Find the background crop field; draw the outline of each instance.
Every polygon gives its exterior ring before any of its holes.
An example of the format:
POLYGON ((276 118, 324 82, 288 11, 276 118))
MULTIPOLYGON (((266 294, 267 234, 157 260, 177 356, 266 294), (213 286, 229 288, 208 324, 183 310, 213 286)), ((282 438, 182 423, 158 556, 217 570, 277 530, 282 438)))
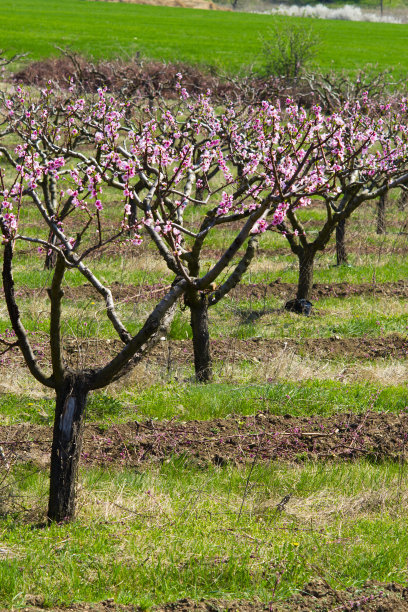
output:
POLYGON ((74 0, 1 0, 1 47, 9 52, 29 52, 32 59, 40 59, 57 53, 53 45, 69 46, 81 53, 99 58, 131 55, 138 51, 151 58, 211 65, 229 71, 236 71, 243 67, 260 63, 261 35, 265 35, 270 26, 290 19, 294 22, 303 22, 308 26, 312 23, 322 42, 316 61, 317 68, 326 71, 330 69, 353 71, 367 63, 378 64, 378 69, 395 68, 400 75, 406 73, 408 62, 406 51, 408 39, 408 25, 402 25, 289 18, 243 13, 224 12, 74 0))

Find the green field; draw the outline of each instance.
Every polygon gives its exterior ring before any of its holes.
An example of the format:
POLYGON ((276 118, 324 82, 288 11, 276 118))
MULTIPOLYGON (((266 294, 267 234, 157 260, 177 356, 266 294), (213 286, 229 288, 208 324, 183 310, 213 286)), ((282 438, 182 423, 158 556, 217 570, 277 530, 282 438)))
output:
POLYGON ((252 14, 185 9, 74 0, 1 0, 1 26, 0 47, 9 52, 28 52, 33 60, 57 54, 55 45, 68 46, 83 54, 97 58, 120 56, 127 58, 138 51, 151 58, 215 66, 227 71, 236 71, 245 66, 260 64, 261 38, 274 23, 290 19, 296 22, 312 23, 322 42, 316 62, 319 69, 326 71, 330 69, 353 71, 367 63, 377 64, 379 69, 394 68, 402 77, 406 71, 408 60, 405 52, 408 40, 408 25, 402 25, 291 18, 252 14))

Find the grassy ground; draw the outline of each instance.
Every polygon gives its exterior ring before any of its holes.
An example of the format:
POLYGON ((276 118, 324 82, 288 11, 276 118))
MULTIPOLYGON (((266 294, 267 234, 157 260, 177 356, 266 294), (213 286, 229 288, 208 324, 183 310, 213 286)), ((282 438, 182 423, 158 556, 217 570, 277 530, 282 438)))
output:
MULTIPOLYGON (((251 65, 259 65, 263 61, 260 55, 262 44, 260 40, 274 24, 289 21, 310 25, 310 20, 241 13, 223 12, 75 0, 66 0, 62 3, 55 0, 2 0, 2 47, 10 52, 28 52, 33 60, 56 54, 55 45, 68 46, 79 52, 95 58, 132 55, 138 52, 153 58, 215 66, 229 72, 251 65)), ((319 20, 313 20, 313 26, 322 43, 316 59, 316 68, 325 71, 331 69, 353 71, 368 63, 375 64, 382 70, 391 66, 402 75, 406 72, 405 46, 408 35, 408 25, 398 25, 319 20)))
MULTIPOLYGON (((145 472, 87 470, 82 472, 78 519, 75 524, 48 528, 24 523, 24 511, 2 520, 0 574, 0 605, 18 607, 24 604, 27 592, 41 599, 45 606, 113 598, 119 603, 133 603, 148 607, 157 602, 172 601, 181 597, 206 598, 258 598, 265 602, 286 597, 320 572, 335 588, 361 585, 366 579, 406 581, 407 518, 405 510, 407 491, 401 480, 400 467, 394 464, 372 465, 363 461, 348 465, 305 464, 300 467, 277 464, 256 467, 251 474, 251 487, 246 488, 247 472, 234 467, 198 469, 181 458, 145 472), (276 512, 276 505, 288 493, 295 499, 287 513, 276 512)), ((32 519, 41 514, 42 497, 46 491, 46 475, 42 471, 29 475, 22 469, 13 476, 19 483, 19 508, 30 507, 32 519)))
MULTIPOLYGON (((130 470, 123 466, 81 468, 78 518, 73 524, 44 528, 48 467, 32 458, 17 462, 7 471, 0 455, 0 608, 22 607, 34 597, 48 607, 108 599, 145 606, 183 598, 259 599, 265 602, 288 597, 316 575, 335 589, 361 585, 367 580, 407 582, 407 483, 404 453, 396 462, 378 462, 361 459, 345 463, 325 461, 279 462, 242 467, 231 464, 202 466, 184 457, 168 456, 161 464, 130 470), (276 505, 288 494, 291 503, 280 513, 276 505)), ((387 208, 387 234, 375 234, 375 206, 363 207, 348 225, 347 236, 351 266, 334 267, 333 244, 317 258, 315 280, 324 284, 343 282, 352 290, 365 283, 365 290, 342 298, 327 294, 315 300, 311 318, 283 311, 284 295, 268 292, 269 282, 295 283, 298 266, 283 237, 267 233, 260 242, 260 254, 243 281, 243 289, 211 309, 210 325, 216 359, 214 384, 204 386, 193 383, 187 312, 179 308, 169 339, 151 360, 141 363, 129 377, 90 397, 87 418, 102 427, 134 420, 216 420, 230 415, 247 416, 260 412, 305 417, 374 412, 405 413, 408 405, 408 361, 405 354, 359 354, 353 349, 365 343, 386 347, 391 338, 405 339, 408 322, 405 293, 392 292, 407 277, 406 210, 393 198, 387 208), (248 350, 259 339, 282 342, 269 357, 248 350), (326 339, 345 342, 344 352, 328 353, 326 339)), ((52 425, 54 396, 34 383, 15 354, 0 363, 0 425, 52 425)), ((42 269, 43 254, 20 249, 15 258, 15 277, 23 320, 33 336, 38 354, 44 350, 44 336, 49 324, 47 291, 51 274, 42 269), (33 274, 27 264, 36 258, 39 271, 33 274)), ((63 333, 73 344, 106 348, 114 339, 111 329, 101 321, 101 303, 77 290, 82 281, 74 272, 66 274, 63 333)), ((137 251, 106 253, 92 264, 109 284, 130 285, 127 296, 138 296, 144 286, 172 280, 147 244, 137 251)), ((121 315, 136 328, 154 301, 139 298, 121 302, 121 315)), ((318 204, 302 219, 310 233, 318 231, 324 212, 318 204)), ((218 235, 207 250, 208 265, 224 243, 218 235)), ((4 303, 0 308, 0 328, 4 333, 8 325, 4 303)), ((33 220, 29 212, 23 222, 28 233, 33 220)), ((89 355, 91 360, 98 357, 99 348, 89 355)), ((109 212, 118 212, 113 201, 109 212)))
MULTIPOLYGON (((225 382, 213 383, 205 387, 191 384, 179 384, 173 380, 164 385, 152 385, 144 389, 126 388, 114 394, 103 392, 91 396, 87 411, 87 421, 97 423, 121 423, 136 419, 158 419, 209 420, 227 417, 232 414, 248 416, 262 410, 281 415, 289 413, 293 416, 329 415, 349 412, 364 413, 368 410, 379 412, 389 411, 398 413, 404 411, 408 402, 408 394, 405 385, 380 386, 367 382, 356 382, 345 385, 341 382, 330 380, 319 381, 308 379, 299 384, 292 382, 279 382, 272 384, 247 384, 233 387, 225 382)), ((52 425, 54 401, 46 397, 38 398, 10 393, 0 396, 0 408, 4 424, 30 423, 52 425)))

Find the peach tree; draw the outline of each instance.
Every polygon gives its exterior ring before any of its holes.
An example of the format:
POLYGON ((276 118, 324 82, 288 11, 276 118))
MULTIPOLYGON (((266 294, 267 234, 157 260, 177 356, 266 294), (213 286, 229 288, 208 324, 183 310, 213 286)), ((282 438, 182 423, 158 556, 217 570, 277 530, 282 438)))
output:
POLYGON ((3 285, 8 313, 16 341, 2 340, 5 350, 14 345, 18 347, 32 376, 44 386, 54 390, 56 399, 51 459, 48 519, 56 522, 73 519, 75 511, 75 491, 83 436, 85 407, 89 393, 119 379, 146 355, 171 319, 177 300, 185 294, 187 300, 201 300, 230 265, 238 251, 257 229, 277 203, 275 193, 262 190, 266 178, 256 176, 239 185, 229 171, 220 143, 225 137, 207 100, 189 109, 191 128, 175 129, 177 122, 168 114, 158 122, 135 118, 136 130, 129 127, 129 106, 100 91, 95 101, 76 98, 73 90, 66 97, 57 97, 49 87, 37 95, 18 88, 13 95, 3 95, 1 109, 0 223, 3 249, 3 285), (94 269, 95 256, 108 245, 122 244, 136 246, 148 236, 174 274, 174 282, 136 331, 130 331, 122 318, 109 288, 94 269), (65 354, 61 328, 64 309, 64 276, 73 269, 103 297, 106 316, 123 346, 101 366, 91 363, 74 369, 65 354), (43 259, 35 255, 38 249, 55 254, 55 263, 50 272, 48 333, 49 359, 43 365, 34 351, 23 317, 13 274, 13 263, 19 256, 19 244, 32 249, 24 263, 33 273, 43 266, 43 259), (208 169, 215 160, 222 171, 223 179, 217 189, 211 192, 212 213, 204 206, 205 225, 199 230, 187 230, 183 213, 187 204, 195 203, 191 194, 193 175, 197 163, 205 184, 208 169), (228 221, 236 222, 233 231, 215 262, 203 274, 188 260, 183 243, 184 236, 191 238, 198 253, 206 236, 228 221), (112 190, 115 195, 120 194, 120 215, 112 209, 112 190), (201 141, 192 137, 201 130, 207 134, 201 141), (135 203, 142 214, 136 215, 135 203))

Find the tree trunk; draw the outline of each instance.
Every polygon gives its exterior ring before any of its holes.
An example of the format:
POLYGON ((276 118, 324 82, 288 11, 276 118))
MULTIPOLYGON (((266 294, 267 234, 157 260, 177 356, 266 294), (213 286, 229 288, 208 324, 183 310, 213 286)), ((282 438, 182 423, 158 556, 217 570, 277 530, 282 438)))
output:
POLYGON ((58 522, 73 520, 75 513, 76 489, 78 468, 82 445, 85 408, 89 389, 83 378, 79 376, 73 376, 66 379, 57 391, 55 416, 51 457, 50 484, 48 515, 48 520, 58 522))
POLYGON ((130 228, 128 233, 129 235, 133 235, 134 234, 134 230, 132 229, 136 223, 137 221, 137 204, 135 199, 134 198, 130 198, 129 205, 130 203, 130 211, 128 221, 129 228, 130 228))
POLYGON ((313 271, 315 251, 302 249, 301 253, 298 255, 299 261, 299 274, 297 294, 297 299, 304 299, 309 300, 311 292, 313 281, 313 271))
MULTIPOLYGON (((55 268, 57 254, 56 251, 52 250, 53 249, 48 249, 46 253, 46 255, 44 264, 44 268, 47 270, 51 270, 55 268)), ((52 231, 49 233, 48 242, 49 242, 54 245, 56 244, 56 237, 52 231)))
POLYGON ((194 292, 193 295, 186 296, 186 302, 190 309, 190 322, 192 330, 193 340, 194 359, 196 382, 210 382, 212 379, 212 362, 210 350, 210 343, 208 319, 208 305, 207 298, 202 292, 194 292))
POLYGON ((387 195, 385 192, 379 199, 377 205, 377 217, 376 234, 382 234, 386 231, 385 211, 386 207, 387 195))
POLYGON ((348 260, 345 243, 345 239, 346 221, 345 219, 341 220, 336 227, 336 245, 337 265, 347 264, 348 260))

